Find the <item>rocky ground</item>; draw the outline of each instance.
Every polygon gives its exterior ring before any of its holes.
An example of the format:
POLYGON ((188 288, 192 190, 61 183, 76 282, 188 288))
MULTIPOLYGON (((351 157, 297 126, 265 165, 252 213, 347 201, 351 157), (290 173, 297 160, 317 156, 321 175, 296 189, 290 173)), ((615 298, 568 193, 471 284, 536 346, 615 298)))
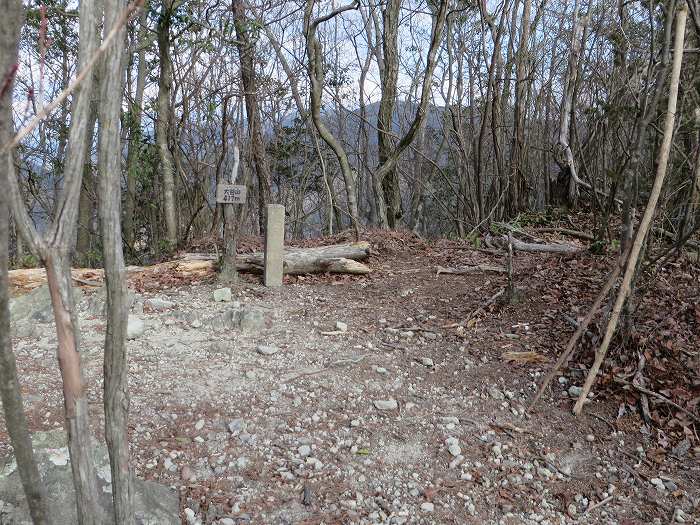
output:
MULTIPOLYGON (((498 263, 500 258, 483 252, 419 243, 412 245, 376 246, 369 277, 290 278, 282 289, 267 289, 248 276, 228 292, 212 281, 164 288, 135 285, 129 340, 132 454, 136 475, 179 490, 182 523, 223 524, 445 523, 503 524, 616 523, 623 524, 700 523, 700 449, 696 434, 683 439, 667 436, 666 448, 659 446, 659 430, 645 425, 637 413, 604 388, 595 391, 584 415, 575 419, 569 412, 584 371, 574 369, 561 376, 534 412, 524 410, 544 372, 573 330, 569 320, 583 315, 601 281, 597 274, 578 275, 580 294, 552 282, 555 276, 574 275, 582 264, 604 268, 609 261, 527 255, 516 257, 516 282, 523 296, 519 304, 492 306, 476 311, 506 283, 503 274, 436 275, 436 265, 498 263)), ((50 311, 35 291, 25 311, 15 304, 14 342, 32 431, 49 430, 62 426, 62 400, 50 311)), ((102 434, 101 382, 104 329, 102 293, 94 291, 79 299, 83 355, 96 435, 102 434)), ((0 454, 10 454, 6 430, 0 426, 0 454)))

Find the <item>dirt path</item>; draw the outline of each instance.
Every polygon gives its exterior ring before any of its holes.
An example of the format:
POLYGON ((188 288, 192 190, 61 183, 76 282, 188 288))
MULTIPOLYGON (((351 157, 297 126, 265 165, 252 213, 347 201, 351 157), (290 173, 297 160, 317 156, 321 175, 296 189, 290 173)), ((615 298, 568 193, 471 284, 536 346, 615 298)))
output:
MULTIPOLYGON (((618 405, 600 398, 592 400, 585 416, 574 420, 567 389, 582 376, 562 377, 534 414, 524 415, 524 408, 547 364, 507 362, 503 353, 532 351, 551 360, 573 329, 566 317, 580 315, 596 288, 597 276, 574 275, 581 260, 524 256, 517 260, 518 284, 524 292, 523 303, 488 310, 469 323, 470 314, 505 284, 501 274, 435 275, 437 264, 496 263, 500 260, 476 251, 452 251, 437 246, 387 250, 374 261, 372 276, 295 279, 279 290, 268 290, 248 280, 233 289, 233 303, 212 301, 213 283, 144 293, 139 300, 151 298, 168 301, 138 315, 146 321, 146 333, 129 342, 133 455, 137 475, 178 487, 181 494, 183 523, 329 524, 334 523, 612 523, 629 524, 699 522, 700 476, 697 448, 657 458, 657 436, 641 434, 642 421, 633 413, 616 420, 618 405), (254 307, 263 324, 233 329, 226 312, 254 307), (569 271, 577 287, 553 286, 551 274, 564 279, 569 271)), ((62 405, 54 354, 53 326, 45 323, 33 335, 15 340, 34 430, 61 425, 62 405)), ((87 300, 81 313, 84 352, 97 434, 101 426, 101 351, 104 323, 87 300)), ((7 436, 2 428, 3 450, 7 453, 7 436)))

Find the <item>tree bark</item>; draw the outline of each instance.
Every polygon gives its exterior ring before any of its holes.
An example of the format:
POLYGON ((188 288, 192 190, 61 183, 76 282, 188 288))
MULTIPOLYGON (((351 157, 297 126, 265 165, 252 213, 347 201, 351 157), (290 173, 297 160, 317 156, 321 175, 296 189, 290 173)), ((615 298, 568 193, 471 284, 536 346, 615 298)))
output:
POLYGON ((617 327, 623 307, 631 292, 631 284, 636 272, 638 259, 648 232, 651 226, 665 177, 672 143, 675 120, 681 68, 683 56, 685 31, 687 16, 687 4, 683 2, 678 10, 676 17, 672 67, 664 129, 663 141, 661 146, 656 174, 650 196, 626 262, 624 276, 608 323, 603 341, 596 352, 594 362, 587 376, 580 395, 573 409, 574 413, 579 415, 583 409, 583 405, 599 371, 617 327))
MULTIPOLYGON (((47 495, 36 464, 24 409, 18 377, 16 363, 11 341, 8 283, 9 249, 9 210, 5 191, 0 193, 0 395, 7 429, 32 520, 35 525, 47 525, 52 522, 47 503, 47 495)), ((23 21, 23 8, 20 0, 14 0, 5 5, 6 9, 0 21, 0 78, 6 78, 17 62, 18 39, 23 21)), ((5 144, 10 137, 12 126, 11 109, 13 90, 10 82, 4 92, 0 92, 0 144, 5 144)), ((11 153, 0 153, 0 181, 7 180, 6 164, 12 162, 11 153)))
POLYGON ((95 473, 90 437, 88 405, 78 350, 78 328, 72 295, 69 251, 74 239, 84 159, 86 154, 89 116, 93 82, 89 67, 94 64, 98 40, 97 30, 98 16, 96 2, 81 2, 79 13, 79 70, 87 73, 78 75, 82 80, 73 101, 62 192, 57 199, 55 216, 44 237, 38 233, 27 211, 11 158, 11 149, 21 140, 22 132, 5 144, 7 172, 3 185, 9 197, 17 227, 32 251, 41 258, 45 266, 57 330, 59 366, 63 382, 64 406, 71 464, 76 495, 78 521, 80 525, 102 524, 102 509, 99 505, 97 479, 95 473))
POLYGON ((177 223, 175 193, 175 169, 173 155, 170 149, 170 133, 173 118, 172 114, 171 99, 173 79, 173 67, 170 52, 171 36, 170 31, 173 13, 176 7, 176 0, 162 0, 161 12, 158 19, 157 28, 157 37, 160 72, 158 82, 156 136, 160 165, 159 169, 163 191, 163 202, 166 227, 166 237, 171 249, 177 246, 177 223))
POLYGON ((255 44, 250 32, 250 23, 245 14, 245 7, 242 0, 232 0, 232 9, 236 35, 236 44, 239 54, 241 81, 243 86, 251 153, 256 172, 258 183, 258 219, 261 232, 265 232, 265 207, 271 200, 271 179, 270 170, 267 160, 258 104, 258 88, 254 65, 255 53, 255 44))
POLYGON ((529 45, 531 21, 531 0, 524 0, 520 37, 516 61, 516 76, 514 117, 514 127, 511 154, 511 175, 509 183, 509 196, 508 200, 510 216, 515 216, 518 212, 527 208, 527 182, 525 174, 527 168, 524 164, 525 156, 524 152, 525 142, 525 121, 527 84, 526 71, 527 62, 529 58, 529 45))
POLYGON ((311 86, 310 93, 310 103, 312 120, 320 136, 333 151, 337 157, 345 184, 347 196, 349 212, 357 237, 359 237, 357 194, 355 176, 349 162, 347 154, 341 143, 325 124, 321 116, 322 98, 324 79, 324 68, 321 45, 316 35, 316 30, 320 24, 340 14, 345 11, 358 8, 359 3, 355 0, 349 4, 335 10, 328 15, 316 19, 312 19, 315 0, 306 0, 304 15, 304 30, 306 41, 306 48, 308 61, 307 68, 311 86))
POLYGON ((136 236, 134 218, 134 213, 136 194, 136 180, 139 167, 142 135, 141 126, 143 111, 143 103, 147 71, 146 55, 147 23, 148 8, 144 7, 139 18, 139 27, 137 43, 139 47, 138 56, 137 76, 134 101, 129 110, 129 142, 126 162, 127 166, 127 179, 124 212, 124 237, 127 244, 132 247, 136 236))
MULTIPOLYGON (((117 36, 105 55, 103 79, 110 78, 110 83, 102 82, 99 109, 99 207, 102 235, 102 246, 107 297, 107 324, 104 353, 104 388, 105 434, 110 459, 113 507, 115 523, 127 525, 135 524, 133 500, 133 480, 129 463, 128 426, 129 397, 128 392, 128 368, 125 344, 128 314, 126 272, 122 248, 121 219, 121 146, 120 122, 124 75, 123 60, 126 33, 122 25, 117 36)), ((126 6, 126 0, 104 0, 104 28, 105 36, 116 26, 120 14, 126 6)))

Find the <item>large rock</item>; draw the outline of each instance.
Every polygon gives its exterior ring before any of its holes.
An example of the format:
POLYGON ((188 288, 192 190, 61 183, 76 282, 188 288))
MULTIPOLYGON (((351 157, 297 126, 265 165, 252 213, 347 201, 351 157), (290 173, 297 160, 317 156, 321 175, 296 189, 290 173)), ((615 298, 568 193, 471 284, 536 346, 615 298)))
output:
POLYGON ((233 308, 227 311, 224 315, 224 321, 225 325, 234 328, 239 329, 243 332, 256 332, 267 328, 271 328, 273 323, 273 318, 272 311, 263 308, 252 306, 243 306, 238 308, 233 308))
MULTIPOLYGON (((102 317, 106 316, 106 297, 107 295, 106 288, 103 286, 93 293, 86 295, 83 301, 81 301, 80 308, 90 315, 97 317, 102 317)), ((129 290, 127 292, 127 306, 129 310, 133 307, 140 298, 140 296, 129 290)))
POLYGON ((45 323, 53 321, 53 313, 49 289, 47 285, 43 285, 24 295, 11 299, 9 305, 12 324, 22 321, 45 323))
MULTIPOLYGON (((75 496, 65 434, 63 431, 35 432, 33 439, 35 454, 48 496, 48 504, 55 525, 73 525, 77 523, 75 496)), ((154 482, 135 479, 135 499, 136 523, 142 525, 178 525, 182 522, 179 517, 179 501, 177 492, 154 482)), ((31 524, 24 494, 13 457, 0 470, 0 523, 4 525, 20 525, 31 524)), ((94 448, 94 455, 98 476, 100 502, 107 513, 111 513, 112 504, 109 460, 105 445, 98 444, 94 448)))

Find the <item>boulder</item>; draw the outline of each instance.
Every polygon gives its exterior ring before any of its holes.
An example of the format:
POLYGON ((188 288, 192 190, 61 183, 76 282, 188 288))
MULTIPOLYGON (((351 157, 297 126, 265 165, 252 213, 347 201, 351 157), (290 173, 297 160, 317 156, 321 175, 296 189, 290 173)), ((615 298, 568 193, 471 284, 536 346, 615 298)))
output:
POLYGON ((12 324, 22 321, 27 321, 43 323, 48 323, 53 321, 53 312, 48 285, 43 285, 24 295, 11 299, 9 305, 11 320, 12 324))
MULTIPOLYGON (((73 525, 78 523, 72 477, 65 432, 61 430, 46 432, 36 432, 33 437, 34 450, 40 473, 45 485, 54 525, 73 525)), ((154 482, 136 479, 134 501, 136 516, 136 523, 142 525, 178 525, 182 522, 179 517, 179 499, 176 491, 154 482)), ((0 522, 4 525, 22 525, 31 523, 24 494, 14 458, 9 458, 5 465, 0 467, 0 522)), ((109 460, 105 445, 95 443, 94 450, 101 504, 107 513, 111 513, 112 504, 109 460)))
POLYGON ((256 332, 267 328, 271 328, 272 324, 272 311, 263 308, 252 306, 243 306, 238 308, 233 308, 227 311, 224 315, 224 324, 229 327, 239 329, 243 332, 256 332))

